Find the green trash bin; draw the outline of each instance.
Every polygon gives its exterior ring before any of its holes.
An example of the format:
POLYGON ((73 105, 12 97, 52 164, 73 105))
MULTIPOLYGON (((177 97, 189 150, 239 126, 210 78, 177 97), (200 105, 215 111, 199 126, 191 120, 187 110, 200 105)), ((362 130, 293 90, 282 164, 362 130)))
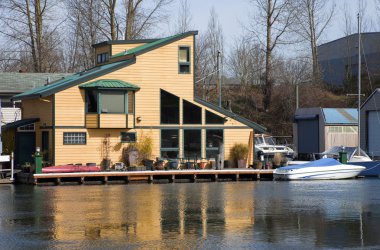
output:
POLYGON ((347 152, 343 151, 342 151, 340 152, 339 153, 339 161, 343 164, 347 164, 347 152))

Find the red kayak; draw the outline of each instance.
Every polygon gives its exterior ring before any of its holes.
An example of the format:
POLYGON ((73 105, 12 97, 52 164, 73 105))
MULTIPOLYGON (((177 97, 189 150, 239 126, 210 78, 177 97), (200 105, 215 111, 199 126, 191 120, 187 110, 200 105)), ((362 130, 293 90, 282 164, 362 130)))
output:
POLYGON ((101 171, 99 166, 93 166, 75 165, 62 165, 60 166, 54 166, 46 167, 42 168, 42 173, 64 173, 83 172, 97 172, 101 171))

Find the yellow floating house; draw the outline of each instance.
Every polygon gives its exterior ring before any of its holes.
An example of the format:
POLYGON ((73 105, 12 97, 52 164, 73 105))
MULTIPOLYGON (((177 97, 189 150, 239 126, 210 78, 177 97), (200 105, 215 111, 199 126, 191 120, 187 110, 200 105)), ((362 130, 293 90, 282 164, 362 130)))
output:
MULTIPOLYGON (((28 148, 39 147, 45 153, 45 159, 54 165, 74 163, 92 163, 101 164, 104 157, 102 153, 106 137, 109 141, 109 156, 112 163, 121 161, 123 148, 145 136, 151 137, 153 141, 153 157, 212 159, 218 151, 218 145, 215 138, 223 141, 226 160, 228 160, 230 149, 236 143, 242 143, 250 146, 251 156, 254 150, 251 137, 254 132, 263 132, 266 128, 196 97, 194 93, 194 71, 195 30, 161 39, 109 41, 93 45, 96 53, 96 66, 91 69, 69 76, 42 87, 36 88, 13 97, 13 100, 22 100, 22 120, 16 124, 19 136, 15 143, 32 145, 28 148), (22 136, 21 132, 28 132, 30 136, 22 136)), ((253 162, 252 156, 249 163, 253 162)))

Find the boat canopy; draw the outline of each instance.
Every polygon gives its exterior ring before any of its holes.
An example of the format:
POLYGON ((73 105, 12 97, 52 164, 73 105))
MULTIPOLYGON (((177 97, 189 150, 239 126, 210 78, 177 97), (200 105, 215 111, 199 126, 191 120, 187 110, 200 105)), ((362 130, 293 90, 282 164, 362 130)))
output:
POLYGON ((279 169, 283 170, 287 170, 300 169, 308 167, 326 167, 334 165, 342 165, 340 162, 332 158, 323 158, 318 160, 317 160, 302 164, 298 165, 294 165, 290 166, 280 167, 279 169))

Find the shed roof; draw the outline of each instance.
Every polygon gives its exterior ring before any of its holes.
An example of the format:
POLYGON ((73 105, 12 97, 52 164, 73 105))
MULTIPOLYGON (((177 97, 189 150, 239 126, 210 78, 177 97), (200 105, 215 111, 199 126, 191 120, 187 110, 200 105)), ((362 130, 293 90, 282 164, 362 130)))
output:
POLYGON ((95 78, 114 71, 121 68, 129 65, 135 63, 135 58, 132 59, 120 61, 95 67, 89 70, 78 73, 64 78, 46 86, 39 87, 25 92, 21 94, 14 96, 11 100, 19 100, 32 98, 36 98, 48 96, 60 91, 71 87, 84 82, 91 80, 95 78))
POLYGON ((351 108, 322 108, 322 112, 324 117, 324 120, 325 124, 350 124, 357 125, 358 121, 358 113, 357 109, 351 108))
POLYGON ((123 56, 132 55, 138 55, 146 52, 158 47, 168 44, 177 40, 179 40, 190 35, 195 35, 199 32, 195 31, 191 31, 183 33, 164 38, 156 40, 153 41, 139 46, 128 50, 123 51, 112 56, 112 58, 115 58, 123 56))
POLYGON ((0 93, 21 93, 28 90, 45 85, 48 81, 53 82, 68 76, 72 74, 66 73, 27 73, 9 72, 4 73, 0 73, 0 93))
POLYGON ((136 85, 120 80, 106 79, 102 79, 104 80, 99 80, 81 85, 80 88, 88 88, 107 89, 124 89, 135 90, 139 90, 140 88, 136 85))

